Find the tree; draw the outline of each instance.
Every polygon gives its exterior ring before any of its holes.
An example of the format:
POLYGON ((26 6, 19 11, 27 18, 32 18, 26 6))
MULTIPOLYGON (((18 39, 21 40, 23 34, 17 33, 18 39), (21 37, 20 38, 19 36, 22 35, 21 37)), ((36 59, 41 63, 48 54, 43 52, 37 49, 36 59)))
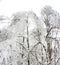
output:
MULTIPOLYGON (((60 41, 56 39, 58 38, 52 36, 55 35, 57 36, 58 31, 55 31, 60 29, 60 28, 59 24, 60 25, 59 21, 60 23, 60 17, 59 13, 58 13, 51 8, 50 6, 47 6, 43 8, 41 12, 43 19, 44 23, 45 22, 47 30, 46 40, 47 44, 47 47, 48 59, 47 63, 50 63, 52 65, 52 60, 53 50, 52 45, 53 43, 54 45, 53 40, 55 40, 55 45, 57 41, 60 41), (54 34, 53 32, 54 29, 54 34)), ((56 65, 55 61, 56 63, 56 58, 54 62, 55 64, 56 65)), ((55 47, 54 50, 56 51, 55 47)), ((54 54, 56 54, 55 52, 54 54)), ((57 42, 57 44, 58 44, 58 43, 57 42)))

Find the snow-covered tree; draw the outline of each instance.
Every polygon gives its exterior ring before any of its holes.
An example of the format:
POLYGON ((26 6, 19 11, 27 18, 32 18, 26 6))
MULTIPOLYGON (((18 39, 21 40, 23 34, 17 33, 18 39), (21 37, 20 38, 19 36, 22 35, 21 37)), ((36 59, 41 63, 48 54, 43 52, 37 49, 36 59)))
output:
MULTIPOLYGON (((57 56, 55 56, 53 57, 53 53, 55 55, 59 54, 56 51, 57 49, 56 49, 56 45, 58 45, 59 44, 59 40, 57 39, 58 31, 60 30, 60 26, 59 25, 60 25, 60 16, 59 13, 56 12, 56 11, 53 10, 50 6, 45 6, 42 10, 41 12, 42 18, 46 25, 46 29, 47 29, 47 34, 45 38, 46 38, 46 42, 47 42, 47 53, 48 53, 48 60, 47 63, 50 63, 50 65, 52 65, 53 64, 53 60, 54 60, 54 64, 57 65, 57 60, 56 60, 57 59, 57 56), (54 47, 54 51, 53 51, 53 47, 54 47), (54 57, 56 57, 55 59, 54 57), (53 41, 55 41, 53 42, 53 41), (54 58, 54 59, 53 58, 54 58)), ((58 50, 59 51, 59 50, 58 50)), ((59 59, 59 58, 58 59, 59 59)))

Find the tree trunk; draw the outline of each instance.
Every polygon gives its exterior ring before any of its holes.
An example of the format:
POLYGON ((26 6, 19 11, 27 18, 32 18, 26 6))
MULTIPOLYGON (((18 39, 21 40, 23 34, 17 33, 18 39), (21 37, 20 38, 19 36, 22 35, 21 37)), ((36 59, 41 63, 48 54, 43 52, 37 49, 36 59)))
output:
MULTIPOLYGON (((27 25, 27 40, 28 52, 29 50, 29 35, 28 24, 28 16, 26 21, 27 25)), ((30 65, 29 56, 29 52, 28 55, 28 65, 30 65)))

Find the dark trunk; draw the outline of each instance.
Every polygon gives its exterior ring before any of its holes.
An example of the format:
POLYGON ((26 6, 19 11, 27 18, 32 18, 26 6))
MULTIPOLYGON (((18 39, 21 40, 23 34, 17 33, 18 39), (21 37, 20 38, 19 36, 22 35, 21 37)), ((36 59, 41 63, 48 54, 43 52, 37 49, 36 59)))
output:
MULTIPOLYGON (((27 25, 27 40, 28 52, 29 50, 29 35, 28 24, 28 16, 26 21, 27 25)), ((28 56, 28 65, 30 65, 29 57, 29 53, 28 56)))

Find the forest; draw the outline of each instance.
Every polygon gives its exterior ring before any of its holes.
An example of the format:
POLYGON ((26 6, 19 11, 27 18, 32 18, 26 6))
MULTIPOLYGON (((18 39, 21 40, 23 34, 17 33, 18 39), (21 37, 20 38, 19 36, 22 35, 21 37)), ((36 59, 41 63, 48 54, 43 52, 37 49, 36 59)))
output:
POLYGON ((27 11, 21 12, 17 12, 13 14, 12 14, 11 18, 4 16, 0 16, 0 26, 4 25, 4 27, 2 28, 0 28, 0 65, 60 65, 60 50, 59 52, 60 48, 60 14, 56 11, 51 8, 53 7, 48 6, 44 6, 46 7, 43 7, 40 13, 41 16, 39 17, 32 11, 25 12, 27 11))

